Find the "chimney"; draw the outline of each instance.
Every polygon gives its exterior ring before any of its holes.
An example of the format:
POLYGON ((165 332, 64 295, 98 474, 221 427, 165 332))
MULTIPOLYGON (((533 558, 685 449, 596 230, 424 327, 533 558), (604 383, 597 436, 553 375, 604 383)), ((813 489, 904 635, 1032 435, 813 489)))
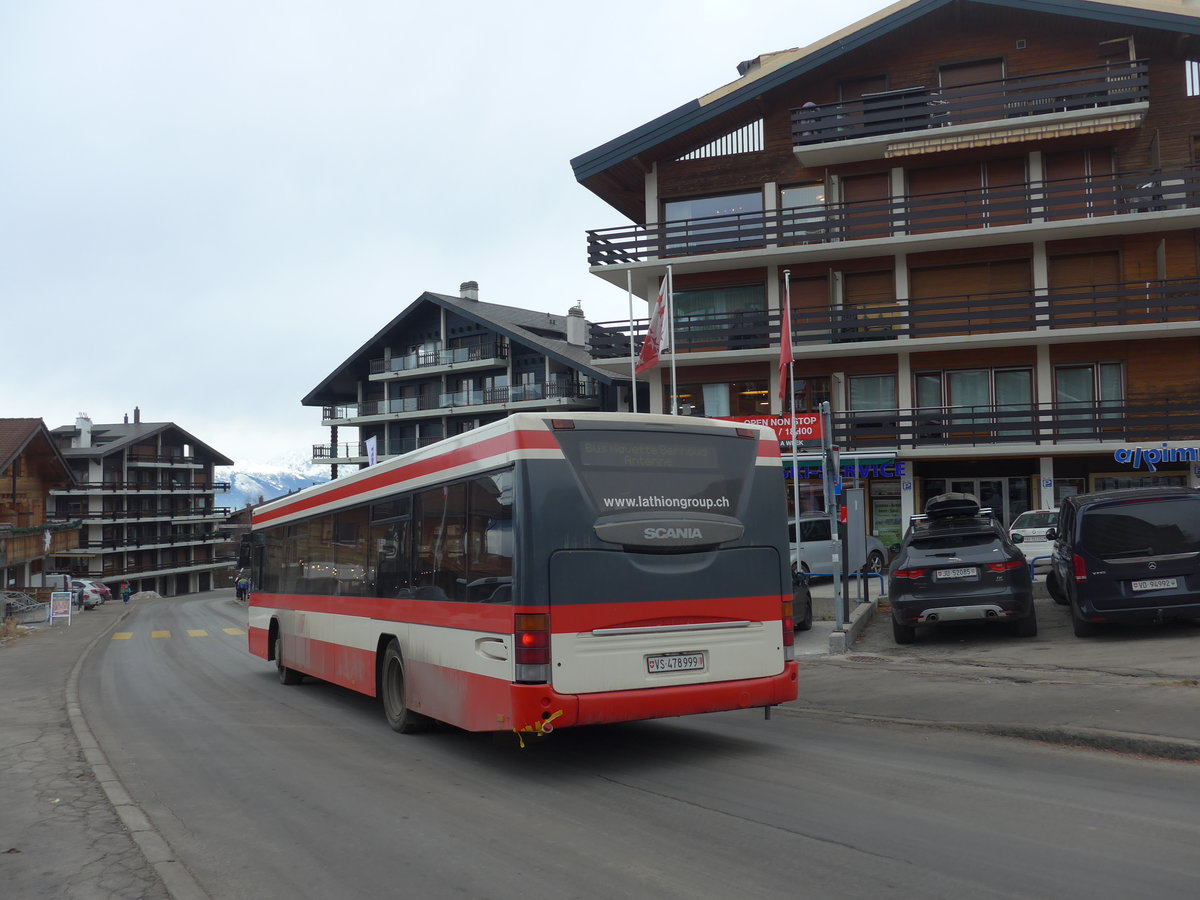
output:
POLYGON ((566 340, 569 345, 581 347, 585 347, 587 343, 587 324, 581 305, 577 304, 568 311, 566 330, 566 340))
POLYGON ((135 405, 134 412, 134 424, 140 424, 140 408, 135 405))
POLYGON ((129 417, 128 413, 125 413, 123 419, 123 424, 128 425, 129 423, 129 417))
POLYGON ((90 448, 92 445, 92 422, 86 414, 81 412, 77 417, 76 422, 76 428, 79 433, 73 442, 73 447, 84 448, 90 448))
POLYGON ((475 301, 479 301, 479 287, 477 281, 467 281, 460 284, 460 298, 475 301))

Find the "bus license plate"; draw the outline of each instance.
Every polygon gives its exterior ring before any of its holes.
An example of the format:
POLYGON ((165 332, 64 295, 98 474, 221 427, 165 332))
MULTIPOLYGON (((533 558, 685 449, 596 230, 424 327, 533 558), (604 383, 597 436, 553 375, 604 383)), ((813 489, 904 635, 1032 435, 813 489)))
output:
POLYGON ((1171 578, 1163 578, 1143 580, 1137 580, 1132 582, 1132 589, 1135 591, 1143 591, 1167 589, 1174 589, 1178 588, 1178 579, 1173 577, 1171 578))
POLYGON ((694 670, 703 670, 705 666, 705 654, 701 652, 679 653, 655 655, 646 657, 647 672, 651 674, 670 672, 694 670))
POLYGON ((976 575, 976 571, 974 567, 967 567, 963 568, 953 568, 936 570, 935 575, 935 580, 941 581, 950 580, 959 580, 972 578, 976 575))

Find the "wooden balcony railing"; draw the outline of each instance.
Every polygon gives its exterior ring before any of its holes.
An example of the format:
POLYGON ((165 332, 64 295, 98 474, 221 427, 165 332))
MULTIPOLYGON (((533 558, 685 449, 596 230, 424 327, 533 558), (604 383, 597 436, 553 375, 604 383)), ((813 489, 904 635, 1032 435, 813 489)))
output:
POLYGON ((449 348, 423 348, 398 356, 369 360, 370 374, 374 375, 390 372, 401 372, 473 361, 508 358, 508 341, 492 338, 487 338, 461 346, 449 348))
MULTIPOLYGON (((1041 296, 1027 291, 914 298, 904 301, 876 301, 868 305, 830 310, 793 309, 792 344, 832 344, 990 334, 1097 327, 1112 327, 1200 321, 1200 282, 1193 278, 1064 288, 1041 296)), ((680 317, 673 342, 677 352, 761 349, 780 345, 780 313, 757 311, 680 317)), ((591 331, 591 351, 596 358, 624 358, 630 356, 631 341, 628 322, 595 323, 591 331)), ((632 347, 640 349, 649 320, 634 321, 632 347)))
POLYGON ((942 88, 912 87, 865 95, 860 99, 797 108, 791 111, 793 145, 803 146, 960 125, 1009 120, 1050 113, 1124 106, 1149 100, 1148 64, 1144 59, 1118 64, 1108 64, 942 88))
POLYGON ((848 450, 898 450, 952 446, 974 447, 1007 444, 1057 445, 1066 443, 1103 441, 1128 443, 1194 440, 1200 428, 1200 397, 1178 396, 1159 399, 1039 404, 1011 404, 982 406, 840 412, 834 414, 832 421, 835 443, 848 450))
POLYGON ((327 421, 379 416, 407 412, 442 410, 491 404, 553 399, 596 400, 599 396, 599 387, 593 383, 572 381, 564 383, 534 384, 497 388, 475 389, 410 398, 366 402, 341 406, 323 406, 322 418, 327 421))
POLYGON ((1125 214, 1152 214, 1171 209, 1195 209, 1200 206, 1200 171, 1192 167, 1176 169, 1132 172, 913 195, 896 199, 824 204, 765 212, 743 213, 587 231, 589 265, 597 266, 624 264, 777 246, 798 246, 1000 227, 1052 221, 1059 222, 1125 214))
MULTIPOLYGON (((313 445, 313 459, 333 459, 366 458, 368 455, 365 442, 349 442, 332 445, 325 444, 313 445)), ((377 448, 378 454, 388 456, 401 454, 436 443, 444 439, 440 437, 423 437, 419 438, 406 438, 382 442, 377 448)))

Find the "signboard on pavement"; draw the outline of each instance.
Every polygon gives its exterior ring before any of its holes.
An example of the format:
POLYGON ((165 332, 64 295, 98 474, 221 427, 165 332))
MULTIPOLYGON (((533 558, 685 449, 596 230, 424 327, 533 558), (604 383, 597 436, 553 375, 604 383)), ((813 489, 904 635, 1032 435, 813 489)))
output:
POLYGON ((55 618, 66 618, 68 626, 70 624, 72 605, 72 593, 69 591, 53 591, 50 596, 50 619, 52 625, 55 618))

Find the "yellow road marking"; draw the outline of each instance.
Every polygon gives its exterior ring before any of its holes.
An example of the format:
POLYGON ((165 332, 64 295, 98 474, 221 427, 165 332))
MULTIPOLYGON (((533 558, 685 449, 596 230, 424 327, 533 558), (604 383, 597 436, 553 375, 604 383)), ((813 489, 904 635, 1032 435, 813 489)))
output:
POLYGON ((189 629, 187 633, 192 637, 203 637, 208 636, 208 631, 201 629, 189 629))
POLYGON ((151 632, 151 638, 168 638, 172 635, 169 630, 156 630, 151 632))
POLYGON ((231 635, 244 635, 245 631, 241 629, 237 628, 223 628, 224 633, 231 635))
POLYGON ((132 638, 132 632, 118 632, 113 634, 112 639, 115 640, 127 640, 132 638))

